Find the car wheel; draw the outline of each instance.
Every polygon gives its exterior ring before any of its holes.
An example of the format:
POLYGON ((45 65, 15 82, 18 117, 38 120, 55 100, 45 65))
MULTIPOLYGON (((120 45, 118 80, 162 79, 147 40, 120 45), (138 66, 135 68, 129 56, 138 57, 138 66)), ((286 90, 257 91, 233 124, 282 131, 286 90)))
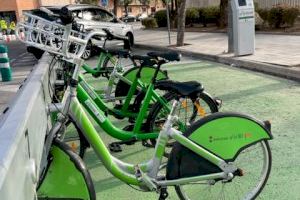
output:
POLYGON ((88 41, 86 48, 82 56, 81 57, 85 60, 86 60, 90 58, 92 54, 92 46, 93 46, 91 41, 88 41))
POLYGON ((132 33, 129 32, 125 35, 129 38, 129 42, 131 48, 134 44, 134 37, 132 33))

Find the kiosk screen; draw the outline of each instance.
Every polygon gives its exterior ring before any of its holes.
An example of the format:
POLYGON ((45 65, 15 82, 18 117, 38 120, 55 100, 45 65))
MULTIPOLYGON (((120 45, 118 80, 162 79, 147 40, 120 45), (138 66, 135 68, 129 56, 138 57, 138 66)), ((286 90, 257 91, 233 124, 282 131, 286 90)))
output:
POLYGON ((247 5, 246 0, 238 0, 239 6, 246 6, 247 5))

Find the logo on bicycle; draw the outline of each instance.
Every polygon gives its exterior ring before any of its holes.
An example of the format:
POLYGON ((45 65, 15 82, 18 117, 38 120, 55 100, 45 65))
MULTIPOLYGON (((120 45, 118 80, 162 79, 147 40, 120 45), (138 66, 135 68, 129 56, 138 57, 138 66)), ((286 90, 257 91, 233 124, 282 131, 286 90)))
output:
POLYGON ((210 143, 220 141, 238 140, 243 139, 247 139, 252 137, 252 134, 250 133, 241 133, 237 134, 233 134, 229 136, 220 136, 222 137, 215 136, 209 136, 209 141, 210 143))

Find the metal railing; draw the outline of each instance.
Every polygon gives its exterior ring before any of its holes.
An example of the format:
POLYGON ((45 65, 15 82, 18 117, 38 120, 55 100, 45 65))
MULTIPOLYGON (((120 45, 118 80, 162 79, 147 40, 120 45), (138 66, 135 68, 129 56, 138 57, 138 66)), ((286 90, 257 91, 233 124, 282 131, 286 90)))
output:
POLYGON ((36 185, 38 178, 40 164, 45 137, 50 127, 50 118, 48 114, 47 107, 51 100, 48 86, 48 79, 53 77, 48 75, 50 60, 48 55, 44 55, 44 56, 35 67, 17 94, 14 101, 9 105, 9 109, 0 118, 0 199, 35 199, 36 193, 36 185))
POLYGON ((256 1, 258 4, 260 8, 271 8, 275 5, 281 4, 285 4, 293 7, 300 7, 300 0, 256 0, 256 1))

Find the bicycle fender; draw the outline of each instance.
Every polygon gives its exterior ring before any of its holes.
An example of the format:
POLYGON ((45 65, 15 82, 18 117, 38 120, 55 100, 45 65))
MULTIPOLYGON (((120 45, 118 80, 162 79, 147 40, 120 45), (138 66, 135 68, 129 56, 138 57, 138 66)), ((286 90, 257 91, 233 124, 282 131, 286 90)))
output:
POLYGON ((258 120, 252 117, 242 114, 229 112, 223 113, 215 113, 201 119, 190 127, 185 133, 185 136, 200 146, 204 148, 210 152, 227 161, 234 161, 235 159, 242 150, 254 144, 263 140, 269 140, 273 138, 271 132, 269 123, 265 123, 258 120))
POLYGON ((68 145, 62 142, 55 138, 55 141, 51 148, 51 153, 50 151, 51 158, 45 174, 39 185, 37 191, 39 199, 74 199, 95 200, 96 196, 93 183, 90 175, 84 163, 80 157, 75 153, 71 149, 68 145))

